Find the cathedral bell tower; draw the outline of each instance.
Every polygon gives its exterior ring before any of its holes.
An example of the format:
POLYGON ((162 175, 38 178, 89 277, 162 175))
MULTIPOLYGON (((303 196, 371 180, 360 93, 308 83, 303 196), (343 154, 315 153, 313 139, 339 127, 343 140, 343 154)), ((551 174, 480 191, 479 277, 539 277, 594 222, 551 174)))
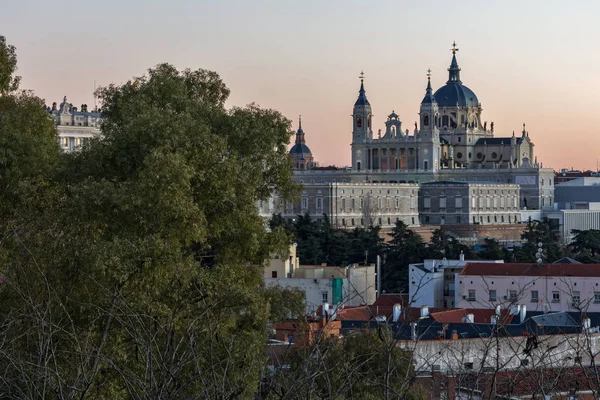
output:
POLYGON ((440 156, 441 152, 438 127, 440 121, 438 104, 432 90, 431 83, 431 70, 427 70, 427 84, 426 93, 421 103, 420 110, 420 129, 418 133, 419 140, 422 144, 419 148, 419 159, 422 164, 418 167, 426 170, 438 171, 440 164, 440 156))
POLYGON ((420 134, 429 138, 434 137, 434 133, 437 134, 439 123, 439 115, 438 104, 433 94, 431 84, 431 70, 427 70, 427 84, 426 93, 421 103, 420 110, 420 134))
POLYGON ((359 143, 372 138, 372 130, 371 126, 372 122, 372 112, 370 103, 367 99, 364 87, 364 73, 361 71, 360 77, 361 83, 358 98, 354 105, 353 112, 353 143, 359 143))
POLYGON ((359 171, 365 169, 369 169, 370 162, 369 157, 369 143, 373 136, 372 129, 372 112, 370 103, 367 99, 364 87, 364 73, 361 71, 360 78, 361 83, 358 98, 354 105, 352 117, 353 121, 352 150, 352 168, 359 171))

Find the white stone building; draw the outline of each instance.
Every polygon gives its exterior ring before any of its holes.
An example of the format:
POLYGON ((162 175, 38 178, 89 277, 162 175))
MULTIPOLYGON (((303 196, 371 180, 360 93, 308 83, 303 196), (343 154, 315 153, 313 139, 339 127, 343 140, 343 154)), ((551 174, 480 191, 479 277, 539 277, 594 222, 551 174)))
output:
MULTIPOLYGON (((450 260, 444 259, 440 260, 426 259, 423 263, 413 264, 409 264, 409 301, 410 307, 419 307, 426 306, 432 308, 451 308, 458 307, 456 304, 456 285, 457 277, 467 263, 474 261, 470 260, 466 260, 462 257, 458 260, 450 260)), ((479 261, 485 263, 502 264, 504 260, 496 260, 494 261, 479 261)))
POLYGON ((47 109, 50 115, 56 123, 59 136, 59 144, 62 150, 68 152, 74 151, 86 143, 86 141, 101 134, 100 129, 101 115, 97 108, 89 112, 87 104, 82 104, 80 109, 67 102, 66 95, 60 105, 55 102, 47 109))
POLYGON ((478 262, 472 262, 467 264, 457 276, 458 283, 456 287, 456 307, 463 308, 483 308, 488 309, 500 306, 504 308, 514 305, 525 306, 528 311, 569 311, 600 312, 600 264, 518 264, 514 263, 496 264, 489 264, 478 262))

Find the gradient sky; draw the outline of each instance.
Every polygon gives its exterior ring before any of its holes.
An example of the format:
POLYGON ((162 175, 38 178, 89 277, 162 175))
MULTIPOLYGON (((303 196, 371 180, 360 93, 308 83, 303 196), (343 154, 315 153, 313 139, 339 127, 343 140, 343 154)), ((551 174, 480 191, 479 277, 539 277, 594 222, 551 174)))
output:
POLYGON ((17 47, 22 88, 32 89, 49 104, 67 95, 70 103, 92 105, 94 80, 100 85, 123 82, 160 62, 169 62, 180 68, 203 68, 217 71, 232 91, 228 106, 254 103, 281 111, 297 125, 297 114, 302 114, 306 140, 319 164, 350 164, 351 112, 359 87, 358 73, 364 69, 367 94, 374 111, 374 131, 384 126, 385 117, 393 110, 400 115, 404 129, 413 127, 426 86, 426 70, 431 67, 434 90, 445 83, 451 57, 450 44, 456 39, 462 81, 475 92, 483 106, 482 120, 495 123, 495 136, 511 136, 513 130, 520 132, 524 121, 535 146, 535 154, 545 167, 595 170, 600 156, 600 76, 599 71, 600 1, 423 1, 277 0, 267 1, 133 0, 63 1, 21 0, 1 3, 0 34, 17 47))

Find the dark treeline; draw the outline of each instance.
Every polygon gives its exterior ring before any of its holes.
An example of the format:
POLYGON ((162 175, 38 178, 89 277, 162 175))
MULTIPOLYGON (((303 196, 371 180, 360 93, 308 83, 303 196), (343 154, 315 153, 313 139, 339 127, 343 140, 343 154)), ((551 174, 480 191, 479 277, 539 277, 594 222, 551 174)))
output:
POLYGON ((565 256, 570 256, 582 262, 600 262, 600 231, 576 231, 574 240, 569 247, 561 246, 558 226, 546 217, 540 221, 532 220, 528 221, 521 236, 523 243, 510 250, 497 240, 492 238, 485 238, 477 249, 462 243, 442 229, 435 230, 429 243, 425 242, 421 236, 408 228, 402 221, 398 221, 389 236, 388 240, 384 240, 379 226, 349 230, 336 228, 331 225, 326 217, 321 221, 313 220, 309 214, 300 215, 290 224, 278 214, 274 214, 270 222, 270 228, 281 227, 285 228, 296 243, 300 264, 315 265, 323 264, 341 266, 352 264, 374 264, 378 255, 381 257, 383 274, 382 286, 388 292, 401 292, 405 290, 408 277, 408 264, 419 263, 426 259, 459 259, 461 251, 467 259, 497 260, 501 259, 507 262, 536 262, 539 243, 542 243, 543 262, 553 262, 565 256))

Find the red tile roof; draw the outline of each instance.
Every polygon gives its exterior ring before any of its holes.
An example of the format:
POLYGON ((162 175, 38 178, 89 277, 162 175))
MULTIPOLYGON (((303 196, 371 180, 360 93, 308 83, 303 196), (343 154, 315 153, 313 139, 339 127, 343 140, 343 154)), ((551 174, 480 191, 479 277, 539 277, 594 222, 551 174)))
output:
POLYGON ((373 306, 392 306, 395 304, 400 304, 403 308, 409 304, 409 294, 381 294, 376 300, 373 304, 373 306))
MULTIPOLYGON (((452 309, 429 313, 431 316, 437 323, 464 323, 463 319, 469 314, 473 314, 474 318, 474 323, 483 323, 490 324, 493 316, 495 315, 495 309, 452 309)), ((514 316, 510 314, 510 310, 502 309, 500 316, 500 324, 511 324, 514 316)))
POLYGON ((337 319, 347 321, 369 321, 374 319, 375 315, 371 311, 368 306, 359 306, 357 307, 347 307, 343 309, 337 311, 337 319))
POLYGON ((486 263, 468 262, 459 275, 464 276, 538 276, 577 277, 600 277, 600 264, 544 264, 540 265, 527 263, 506 263, 502 264, 486 263))

